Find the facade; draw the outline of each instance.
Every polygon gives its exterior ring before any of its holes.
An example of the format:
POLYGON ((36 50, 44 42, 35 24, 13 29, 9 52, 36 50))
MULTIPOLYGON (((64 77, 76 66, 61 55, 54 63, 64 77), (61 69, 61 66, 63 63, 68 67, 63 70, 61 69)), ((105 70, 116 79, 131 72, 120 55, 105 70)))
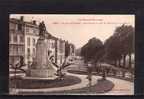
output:
POLYGON ((56 41, 56 37, 53 36, 49 33, 48 32, 46 37, 47 39, 47 43, 48 47, 47 45, 48 49, 48 53, 49 59, 50 57, 52 61, 55 62, 57 61, 55 60, 56 54, 56 46, 55 48, 56 41))
POLYGON ((25 43, 24 34, 25 36, 24 31, 24 24, 22 20, 21 21, 19 20, 12 19, 10 20, 9 21, 9 64, 14 65, 16 64, 20 57, 20 56, 24 56, 25 47, 25 43))
POLYGON ((65 56, 68 56, 68 61, 71 62, 72 62, 75 56, 75 46, 74 45, 70 43, 66 43, 67 48, 66 51, 67 55, 65 56))
POLYGON ((64 63, 65 57, 65 41, 61 39, 57 39, 56 42, 56 55, 55 59, 56 57, 56 62, 58 65, 62 65, 63 61, 64 63))
POLYGON ((73 44, 69 44, 70 46, 70 56, 75 56, 75 46, 73 44))
POLYGON ((39 29, 35 22, 31 23, 33 22, 29 23, 31 22, 25 22, 25 61, 26 65, 28 62, 32 62, 34 58, 36 55, 36 44, 39 37, 39 29))
POLYGON ((28 61, 31 61, 32 62, 33 57, 35 57, 36 50, 35 46, 38 38, 38 35, 39 31, 38 26, 37 26, 35 21, 31 22, 26 22, 22 16, 20 19, 15 19, 13 18, 9 20, 9 64, 15 65, 13 64, 16 64, 19 60, 21 55, 22 56, 23 56, 25 60, 25 62, 27 65, 28 61))
MULTIPOLYGON (((19 19, 10 19, 9 24, 9 64, 13 64, 12 65, 19 61, 21 55, 22 57, 23 55, 25 62, 25 64, 28 64, 29 62, 33 62, 33 60, 36 56, 36 44, 39 37, 39 28, 35 21, 29 22, 24 21, 24 18, 22 17, 19 19)), ((57 38, 53 36, 49 33, 47 31, 46 35, 46 39, 48 51, 49 58, 52 58, 52 61, 56 63, 57 65, 61 65, 64 61, 66 57, 65 55, 66 51, 66 41, 57 38)), ((74 51, 74 49, 73 44, 70 44, 70 49, 69 49, 70 54, 68 55, 73 55, 74 51)))

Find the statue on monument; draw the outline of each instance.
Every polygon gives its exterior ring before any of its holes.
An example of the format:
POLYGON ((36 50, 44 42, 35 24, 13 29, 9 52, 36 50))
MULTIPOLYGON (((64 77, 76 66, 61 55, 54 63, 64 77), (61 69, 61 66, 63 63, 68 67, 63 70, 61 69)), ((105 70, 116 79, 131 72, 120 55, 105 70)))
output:
POLYGON ((39 25, 39 36, 40 36, 44 37, 45 35, 46 29, 46 27, 43 20, 39 25))
POLYGON ((44 21, 42 21, 39 25, 39 34, 40 38, 37 40, 36 47, 36 56, 33 62, 33 64, 30 69, 28 73, 28 74, 30 77, 45 78, 54 78, 56 77, 55 72, 56 74, 56 71, 53 65, 48 58, 49 57, 47 53, 48 53, 48 49, 47 46, 48 44, 46 38, 45 40, 46 27, 44 23, 44 21))

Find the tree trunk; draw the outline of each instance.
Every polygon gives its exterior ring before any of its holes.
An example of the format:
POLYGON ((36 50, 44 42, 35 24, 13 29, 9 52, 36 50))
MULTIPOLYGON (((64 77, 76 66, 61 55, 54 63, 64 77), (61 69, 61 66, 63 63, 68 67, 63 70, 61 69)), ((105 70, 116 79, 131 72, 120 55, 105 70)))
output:
POLYGON ((125 69, 126 59, 126 55, 123 55, 123 66, 125 69))
POLYGON ((125 77, 125 71, 122 71, 122 77, 125 77))
POLYGON ((114 63, 117 68, 117 60, 114 60, 114 63))
POLYGON ((118 59, 118 66, 121 67, 120 59, 118 59))
POLYGON ((131 53, 129 53, 129 68, 131 68, 131 53))
POLYGON ((95 72, 97 72, 98 74, 97 67, 97 63, 94 63, 95 72))
POLYGON ((119 67, 119 60, 117 58, 116 62, 116 66, 119 67))

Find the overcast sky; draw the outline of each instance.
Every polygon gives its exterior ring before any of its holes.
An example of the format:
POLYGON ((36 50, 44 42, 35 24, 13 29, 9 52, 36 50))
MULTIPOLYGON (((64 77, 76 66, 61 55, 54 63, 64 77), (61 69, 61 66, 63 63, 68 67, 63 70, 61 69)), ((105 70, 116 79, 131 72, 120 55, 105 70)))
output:
POLYGON ((24 20, 26 21, 30 21, 35 20, 39 23, 39 22, 44 21, 46 25, 47 31, 53 35, 64 40, 67 40, 72 43, 78 48, 82 47, 83 45, 87 43, 90 38, 95 37, 99 39, 103 42, 113 34, 116 27, 120 26, 123 24, 135 26, 135 16, 133 15, 103 15, 89 14, 91 15, 85 14, 46 14, 11 14, 10 17, 13 18, 20 18, 20 16, 24 16, 24 20))

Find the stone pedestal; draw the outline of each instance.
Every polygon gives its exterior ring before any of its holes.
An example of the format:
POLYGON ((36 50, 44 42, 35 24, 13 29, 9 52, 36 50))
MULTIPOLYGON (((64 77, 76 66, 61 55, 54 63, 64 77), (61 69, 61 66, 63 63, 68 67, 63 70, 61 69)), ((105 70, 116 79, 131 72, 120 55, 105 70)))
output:
POLYGON ((31 69, 30 72, 30 76, 32 77, 45 78, 50 77, 51 78, 55 78, 55 71, 54 70, 50 70, 38 69, 31 69))
POLYGON ((36 57, 34 61, 34 63, 29 70, 29 74, 27 74, 31 77, 42 78, 50 78, 48 77, 53 78, 55 78, 56 77, 55 73, 56 75, 56 69, 55 69, 53 64, 52 64, 50 60, 49 62, 48 55, 48 50, 47 45, 48 45, 45 38, 41 37, 40 37, 37 42, 36 47, 36 57))

